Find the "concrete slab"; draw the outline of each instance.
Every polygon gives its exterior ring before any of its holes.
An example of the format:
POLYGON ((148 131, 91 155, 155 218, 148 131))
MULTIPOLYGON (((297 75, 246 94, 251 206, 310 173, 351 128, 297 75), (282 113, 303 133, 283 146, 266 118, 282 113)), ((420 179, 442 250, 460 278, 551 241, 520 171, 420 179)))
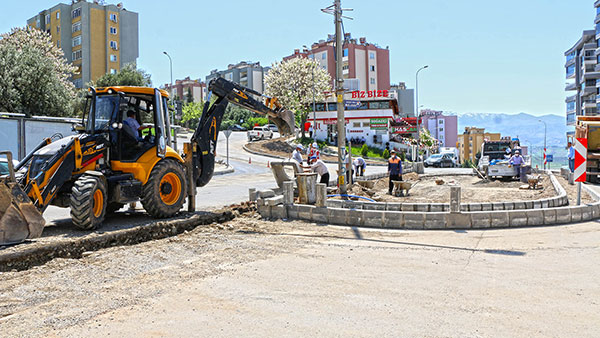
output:
POLYGON ((275 192, 272 190, 267 189, 265 190, 261 190, 257 191, 258 198, 259 197, 264 199, 269 198, 270 198, 275 196, 275 192))
POLYGON ((276 206, 284 203, 284 196, 280 195, 281 196, 277 196, 265 199, 265 204, 269 206, 276 206))

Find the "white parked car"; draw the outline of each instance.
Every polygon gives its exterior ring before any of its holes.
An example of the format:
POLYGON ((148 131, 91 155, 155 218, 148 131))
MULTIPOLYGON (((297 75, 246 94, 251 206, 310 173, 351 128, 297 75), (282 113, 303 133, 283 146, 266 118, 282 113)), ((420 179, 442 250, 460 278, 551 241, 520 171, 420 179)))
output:
POLYGON ((260 126, 262 127, 255 127, 247 132, 248 141, 268 139, 271 139, 273 136, 273 131, 271 131, 269 127, 265 126, 260 126))

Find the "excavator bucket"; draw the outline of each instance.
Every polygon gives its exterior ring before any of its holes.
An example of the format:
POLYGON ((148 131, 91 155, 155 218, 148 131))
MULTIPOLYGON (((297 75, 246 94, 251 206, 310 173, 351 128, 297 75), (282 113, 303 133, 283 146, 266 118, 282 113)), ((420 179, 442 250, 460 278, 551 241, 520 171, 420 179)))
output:
POLYGON ((276 114, 279 116, 275 117, 270 116, 270 120, 277 126, 280 134, 283 135, 293 135, 295 131, 295 122, 294 113, 289 110, 281 110, 276 114))
POLYGON ((0 245, 4 245, 20 243, 26 240, 40 237, 45 225, 45 221, 40 212, 34 205, 28 196, 21 188, 14 178, 14 171, 12 165, 12 156, 9 156, 9 169, 10 175, 0 176, 0 245))

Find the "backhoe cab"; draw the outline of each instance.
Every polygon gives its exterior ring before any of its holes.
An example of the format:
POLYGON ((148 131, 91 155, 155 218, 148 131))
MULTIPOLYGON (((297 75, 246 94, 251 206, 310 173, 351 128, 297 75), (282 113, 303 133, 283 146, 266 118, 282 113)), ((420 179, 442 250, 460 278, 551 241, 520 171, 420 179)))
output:
POLYGON ((183 157, 171 148, 171 129, 167 103, 168 93, 160 89, 143 87, 126 87, 90 88, 82 124, 77 127, 79 134, 51 142, 47 138, 13 168, 9 152, 4 152, 9 159, 9 175, 0 176, 0 245, 20 242, 28 238, 40 237, 45 223, 41 215, 49 205, 70 208, 73 225, 83 229, 94 229, 102 223, 106 215, 119 209, 126 203, 140 201, 147 213, 156 218, 171 217, 180 211, 187 196, 190 210, 195 210, 194 205, 196 186, 205 186, 213 176, 219 129, 226 106, 230 102, 269 117, 285 135, 294 132, 294 115, 280 106, 275 98, 265 98, 264 104, 251 96, 260 94, 218 77, 209 83, 209 96, 216 95, 216 101, 206 104, 198 126, 189 143, 184 144, 183 157))

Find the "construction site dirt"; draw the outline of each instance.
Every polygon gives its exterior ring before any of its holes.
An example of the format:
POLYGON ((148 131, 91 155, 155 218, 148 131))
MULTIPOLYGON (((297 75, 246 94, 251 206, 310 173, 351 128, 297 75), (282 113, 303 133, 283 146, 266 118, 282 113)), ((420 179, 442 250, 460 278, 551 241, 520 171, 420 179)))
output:
MULTIPOLYGON (((474 175, 420 176, 414 173, 403 175, 403 180, 412 184, 408 196, 402 196, 398 197, 387 194, 389 186, 389 179, 385 178, 377 180, 372 189, 366 188, 355 183, 350 190, 349 194, 371 198, 378 202, 436 203, 448 203, 450 196, 450 187, 457 185, 461 187, 461 203, 468 203, 536 200, 553 197, 557 195, 548 176, 543 176, 538 189, 519 189, 524 184, 516 180, 511 181, 495 180, 483 180, 474 175)), ((576 202, 576 187, 567 185, 564 179, 558 179, 568 192, 571 205, 576 202)), ((581 199, 585 203, 590 203, 594 200, 583 190, 581 199)))

